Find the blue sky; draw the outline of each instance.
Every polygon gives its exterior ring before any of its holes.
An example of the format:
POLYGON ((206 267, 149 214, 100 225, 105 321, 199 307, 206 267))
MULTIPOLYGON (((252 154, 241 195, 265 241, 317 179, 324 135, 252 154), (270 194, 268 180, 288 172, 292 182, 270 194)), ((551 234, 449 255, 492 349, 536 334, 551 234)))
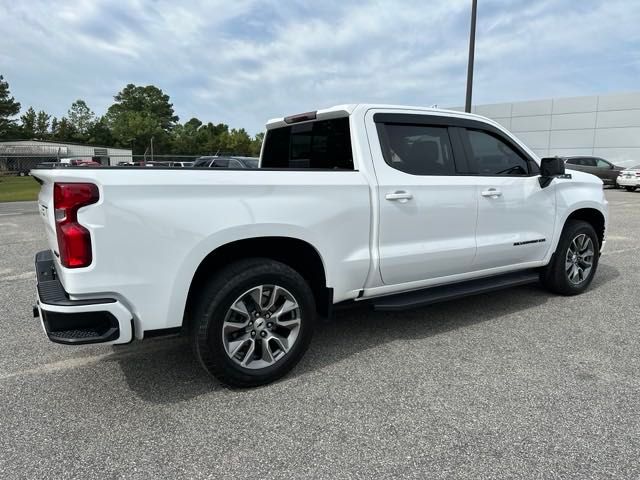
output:
MULTIPOLYGON (((10 83, 12 93, 24 105, 62 116, 74 100, 82 97, 97 114, 104 113, 118 91, 128 83, 157 85, 170 95, 181 122, 195 116, 205 121, 222 122, 257 133, 268 118, 344 103, 372 102, 424 105, 456 106, 464 103, 470 0, 320 1, 270 0, 188 0, 82 1, 0 0, 3 37, 0 47, 0 71, 10 83)), ((640 90, 640 0, 479 0, 474 104, 640 90)))

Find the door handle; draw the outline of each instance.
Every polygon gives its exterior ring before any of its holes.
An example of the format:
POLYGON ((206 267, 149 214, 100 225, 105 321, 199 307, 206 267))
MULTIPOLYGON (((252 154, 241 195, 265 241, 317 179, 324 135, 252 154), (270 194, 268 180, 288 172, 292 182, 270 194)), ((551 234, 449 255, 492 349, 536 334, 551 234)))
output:
POLYGON ((385 195, 385 199, 391 201, 399 201, 402 203, 404 203, 413 198, 412 194, 410 192, 402 191, 396 191, 392 193, 388 193, 385 195))
POLYGON ((482 191, 481 194, 484 197, 498 198, 498 197, 502 196, 502 192, 498 190, 495 188, 489 188, 489 189, 482 191))

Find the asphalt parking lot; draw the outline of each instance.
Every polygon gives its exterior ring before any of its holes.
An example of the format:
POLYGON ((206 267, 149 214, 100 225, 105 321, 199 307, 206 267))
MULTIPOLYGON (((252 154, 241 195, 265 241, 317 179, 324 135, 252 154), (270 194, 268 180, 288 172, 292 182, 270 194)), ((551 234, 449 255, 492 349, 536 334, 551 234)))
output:
POLYGON ((31 314, 35 284, 32 265, 34 253, 47 247, 34 203, 0 204, 0 478, 140 478, 639 478, 640 468, 640 193, 607 190, 611 215, 607 247, 591 290, 582 296, 567 298, 553 296, 533 285, 401 313, 374 313, 362 308, 339 313, 336 318, 320 325, 309 352, 293 373, 276 384, 253 390, 229 390, 208 377, 191 356, 189 346, 180 338, 156 339, 121 347, 68 347, 50 343, 31 314))

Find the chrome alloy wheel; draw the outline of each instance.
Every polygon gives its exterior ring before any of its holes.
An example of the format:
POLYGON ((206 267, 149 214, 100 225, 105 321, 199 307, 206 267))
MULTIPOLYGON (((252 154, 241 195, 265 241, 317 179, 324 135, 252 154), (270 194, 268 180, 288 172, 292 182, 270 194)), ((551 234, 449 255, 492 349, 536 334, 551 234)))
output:
POLYGON ((587 234, 579 234, 571 242, 567 251, 565 263, 565 267, 568 279, 573 285, 578 285, 588 279, 593 267, 594 256, 595 252, 592 240, 587 234))
POLYGON ((293 295, 283 287, 275 285, 260 285, 245 292, 233 302, 226 315, 223 325, 222 337, 225 350, 229 358, 242 367, 250 369, 259 369, 271 366, 281 360, 292 348, 299 334, 301 323, 301 314, 299 304, 293 295))

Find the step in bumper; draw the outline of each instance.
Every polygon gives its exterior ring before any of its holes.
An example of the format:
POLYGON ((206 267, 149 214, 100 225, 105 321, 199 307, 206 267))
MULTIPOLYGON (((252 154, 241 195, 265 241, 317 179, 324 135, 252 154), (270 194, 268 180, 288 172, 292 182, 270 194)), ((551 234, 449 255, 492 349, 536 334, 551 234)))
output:
POLYGON ((132 314, 121 302, 113 298, 102 298, 75 300, 70 297, 57 277, 53 255, 49 249, 38 253, 35 259, 35 264, 37 280, 37 303, 34 309, 34 314, 38 314, 47 337, 53 342, 71 345, 94 344, 117 344, 128 343, 133 339, 132 314))

